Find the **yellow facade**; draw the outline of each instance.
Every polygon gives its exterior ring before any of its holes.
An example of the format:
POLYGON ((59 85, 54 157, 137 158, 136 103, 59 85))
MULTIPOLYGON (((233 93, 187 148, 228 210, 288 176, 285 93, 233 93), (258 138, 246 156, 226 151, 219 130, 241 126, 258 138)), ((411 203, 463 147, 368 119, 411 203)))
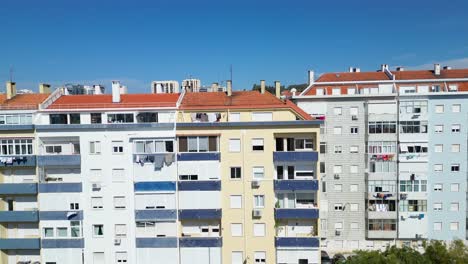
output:
MULTIPOLYGON (((275 246, 276 226, 274 213, 276 201, 274 188, 275 170, 273 159, 273 153, 275 149, 275 136, 286 136, 293 137, 298 136, 312 138, 316 149, 319 141, 319 125, 297 125, 292 122, 281 126, 274 123, 270 126, 258 125, 248 125, 252 121, 251 112, 273 112, 273 122, 284 121, 296 121, 296 115, 288 109, 272 110, 245 109, 241 111, 231 109, 230 112, 240 113, 240 122, 247 122, 247 123, 234 126, 209 126, 177 127, 177 135, 219 135, 219 150, 221 154, 221 189, 222 209, 221 234, 223 238, 222 255, 222 263, 231 263, 232 251, 243 252, 244 263, 254 263, 254 252, 266 252, 266 263, 276 263, 276 250, 275 246), (265 207, 261 209, 263 215, 259 218, 254 218, 251 213, 254 208, 254 195, 265 195, 265 207), (252 188, 253 167, 264 167, 264 177, 260 182, 260 187, 252 188), (232 209, 230 203, 230 195, 242 195, 242 209, 232 209), (230 228, 233 223, 242 223, 243 236, 232 237, 230 228), (229 139, 240 139, 241 145, 241 152, 229 152, 229 139), (265 223, 265 237, 254 236, 253 228, 255 223, 265 223), (264 151, 252 151, 252 139, 258 139, 263 138, 264 146, 264 151), (230 167, 241 167, 242 179, 230 179, 230 167)), ((178 122, 191 122, 191 113, 205 112, 201 110, 178 112, 178 122)), ((228 121, 229 112, 211 110, 206 112, 221 112, 221 122, 228 121)), ((315 171, 319 180, 318 171, 316 166, 315 171)), ((319 203, 317 194, 317 205, 319 203)))

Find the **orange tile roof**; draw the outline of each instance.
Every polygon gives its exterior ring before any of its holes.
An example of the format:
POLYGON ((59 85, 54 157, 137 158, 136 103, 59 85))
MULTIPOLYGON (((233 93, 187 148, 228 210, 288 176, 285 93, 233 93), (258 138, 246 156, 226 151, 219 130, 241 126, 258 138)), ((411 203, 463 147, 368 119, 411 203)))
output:
POLYGON ((320 76, 316 81, 317 82, 332 82, 359 81, 367 81, 386 80, 390 80, 388 76, 383 72, 340 72, 336 73, 325 73, 320 76))
POLYGON ((262 94, 258 91, 234 91, 231 96, 229 96, 223 92, 193 93, 186 93, 181 103, 180 109, 193 110, 227 109, 265 109, 286 108, 290 109, 303 119, 306 120, 312 120, 311 116, 298 107, 293 103, 288 100, 282 101, 275 96, 268 92, 262 94))
POLYGON ((399 71, 392 71, 396 78, 396 80, 406 80, 429 79, 436 79, 459 78, 468 78, 468 69, 452 69, 450 70, 442 70, 440 71, 440 75, 435 75, 433 70, 429 70, 399 71))
POLYGON ((0 98, 1 103, 0 104, 0 109, 38 109, 38 105, 48 98, 49 94, 18 94, 16 95, 12 98, 8 100, 6 99, 6 95, 3 94, 0 98))
POLYGON ((100 108, 132 108, 155 107, 175 107, 179 97, 179 94, 122 94, 120 103, 112 103, 112 95, 107 94, 105 95, 64 95, 59 98, 48 107, 48 109, 68 109, 89 108, 93 109, 100 108))

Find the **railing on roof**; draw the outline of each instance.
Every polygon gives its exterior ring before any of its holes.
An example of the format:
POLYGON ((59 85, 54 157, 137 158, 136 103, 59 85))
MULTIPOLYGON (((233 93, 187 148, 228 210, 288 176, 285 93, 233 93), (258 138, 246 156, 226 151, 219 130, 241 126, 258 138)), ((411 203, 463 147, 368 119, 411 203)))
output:
POLYGON ((63 95, 65 94, 64 88, 59 88, 55 90, 49 95, 49 96, 43 103, 39 105, 39 109, 45 109, 47 108, 54 102, 63 95))
POLYGON ((69 104, 54 104, 48 109, 70 109, 93 108, 135 108, 166 107, 175 107, 177 103, 173 102, 158 102, 136 103, 114 103, 110 102, 108 103, 91 103, 69 104))
POLYGON ((29 104, 13 105, 3 104, 5 105, 0 105, 0 110, 33 110, 38 109, 39 105, 37 104, 29 104))

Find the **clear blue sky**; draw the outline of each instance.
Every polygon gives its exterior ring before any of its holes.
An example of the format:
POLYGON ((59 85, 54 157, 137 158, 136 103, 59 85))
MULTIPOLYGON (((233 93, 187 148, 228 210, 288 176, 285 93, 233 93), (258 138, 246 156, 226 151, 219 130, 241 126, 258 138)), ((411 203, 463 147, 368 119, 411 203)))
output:
POLYGON ((119 79, 129 86, 130 92, 148 92, 151 80, 181 79, 191 76, 200 78, 205 86, 216 81, 220 82, 229 78, 229 64, 233 65, 233 85, 235 89, 250 89, 255 82, 264 79, 270 84, 279 79, 284 84, 301 83, 306 82, 308 69, 313 69, 317 72, 344 71, 350 66, 356 66, 364 70, 376 70, 382 62, 394 66, 423 67, 434 62, 449 63, 456 67, 468 67, 468 1, 399 1, 328 1, 321 3, 312 0, 266 1, 261 0, 199 1, 158 0, 150 1, 69 1, 3 0, 0 4, 0 72, 1 90, 8 79, 10 65, 14 70, 14 79, 20 88, 36 89, 39 82, 48 82, 57 85, 68 82, 93 83, 100 82, 110 88, 110 79, 119 79))

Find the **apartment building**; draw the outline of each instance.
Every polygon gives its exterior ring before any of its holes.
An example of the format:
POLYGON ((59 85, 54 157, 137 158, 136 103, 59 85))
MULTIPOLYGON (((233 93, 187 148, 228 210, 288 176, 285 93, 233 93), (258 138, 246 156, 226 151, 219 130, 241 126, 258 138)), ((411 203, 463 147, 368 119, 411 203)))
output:
POLYGON ((199 93, 123 94, 119 81, 113 81, 111 94, 70 94, 65 88, 55 90, 51 95, 39 94, 21 95, 2 101, 0 120, 5 120, 1 126, 2 168, 0 220, 2 228, 0 241, 1 263, 91 263, 95 264, 112 263, 319 263, 319 206, 317 164, 320 120, 315 120, 291 102, 283 100, 266 92, 233 92, 228 82, 228 92, 199 93), (15 100, 22 106, 26 101, 35 104, 29 109, 11 109, 15 100))
POLYGON ((320 195, 322 248, 333 253, 340 252, 349 252, 355 249, 378 249, 390 244, 418 244, 425 239, 435 239, 452 240, 457 238, 466 239, 466 227, 467 131, 465 126, 468 116, 468 70, 445 67, 436 64, 432 70, 406 70, 401 67, 392 72, 385 63, 377 72, 361 72, 359 68, 350 67, 349 72, 325 73, 315 80, 313 71, 309 71, 309 87, 299 95, 293 97, 298 106, 311 115, 325 121, 321 129, 320 155, 321 189, 320 195))

